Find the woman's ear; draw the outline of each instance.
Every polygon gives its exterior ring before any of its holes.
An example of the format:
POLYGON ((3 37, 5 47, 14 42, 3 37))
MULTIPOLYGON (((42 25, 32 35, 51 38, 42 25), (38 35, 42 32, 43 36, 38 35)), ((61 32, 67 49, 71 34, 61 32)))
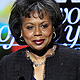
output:
POLYGON ((21 42, 24 42, 25 41, 22 34, 22 30, 21 29, 21 33, 20 37, 19 37, 21 42))
POLYGON ((55 27, 53 25, 53 32, 55 32, 55 27))
POLYGON ((22 35, 22 29, 21 31, 21 37, 22 35))

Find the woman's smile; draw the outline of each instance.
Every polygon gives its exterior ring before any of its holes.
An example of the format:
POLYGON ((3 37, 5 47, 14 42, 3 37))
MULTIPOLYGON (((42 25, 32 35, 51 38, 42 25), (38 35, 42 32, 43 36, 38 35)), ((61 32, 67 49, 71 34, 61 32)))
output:
POLYGON ((33 42, 37 45, 41 45, 44 41, 46 39, 41 39, 39 40, 33 40, 33 42))

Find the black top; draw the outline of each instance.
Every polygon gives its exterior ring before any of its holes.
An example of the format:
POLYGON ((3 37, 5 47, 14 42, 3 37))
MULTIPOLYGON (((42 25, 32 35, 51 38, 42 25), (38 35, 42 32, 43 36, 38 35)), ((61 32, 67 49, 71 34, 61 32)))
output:
MULTIPOLYGON (((61 46, 59 46, 59 47, 56 51, 54 56, 49 57, 46 59, 45 72, 45 80, 80 80, 80 51, 78 50, 71 49, 67 47, 61 46)), ((4 56, 0 62, 0 80, 32 80, 33 78, 33 72, 34 68, 33 70, 32 62, 30 60, 26 59, 26 55, 25 57, 26 52, 26 48, 22 49, 13 53, 9 54, 11 55, 4 56)))

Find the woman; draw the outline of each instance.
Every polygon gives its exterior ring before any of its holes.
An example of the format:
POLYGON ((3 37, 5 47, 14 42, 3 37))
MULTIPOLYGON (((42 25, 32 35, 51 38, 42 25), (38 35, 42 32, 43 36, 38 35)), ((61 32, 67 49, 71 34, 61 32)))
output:
POLYGON ((79 51, 71 49, 67 48, 69 47, 60 46, 54 41, 59 38, 61 35, 62 15, 60 11, 59 5, 54 1, 52 0, 17 0, 13 6, 13 8, 10 16, 9 23, 10 28, 13 35, 18 44, 23 45, 28 45, 29 47, 22 49, 4 57, 3 58, 0 62, 0 80, 80 80, 80 56, 79 51))

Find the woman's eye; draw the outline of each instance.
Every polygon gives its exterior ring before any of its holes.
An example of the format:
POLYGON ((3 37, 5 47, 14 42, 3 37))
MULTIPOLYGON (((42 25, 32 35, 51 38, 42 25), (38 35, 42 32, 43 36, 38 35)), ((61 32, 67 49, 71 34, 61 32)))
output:
POLYGON ((40 27, 44 28, 47 28, 48 26, 48 24, 45 24, 40 27))
POLYGON ((32 30, 33 28, 33 26, 27 26, 27 29, 32 30))

